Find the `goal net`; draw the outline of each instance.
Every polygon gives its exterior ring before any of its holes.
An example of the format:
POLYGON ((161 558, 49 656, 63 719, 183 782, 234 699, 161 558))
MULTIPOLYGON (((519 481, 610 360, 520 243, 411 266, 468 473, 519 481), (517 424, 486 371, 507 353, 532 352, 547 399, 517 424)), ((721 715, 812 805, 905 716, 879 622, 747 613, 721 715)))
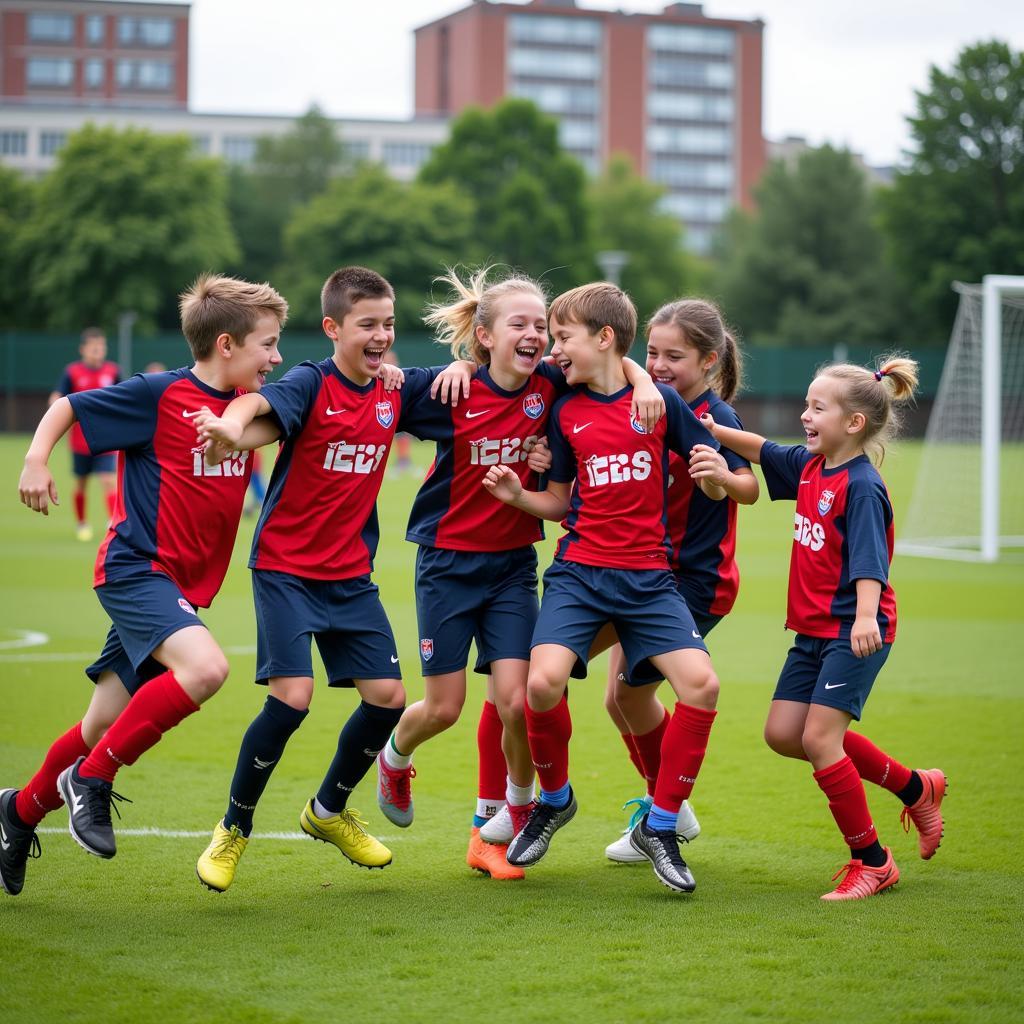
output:
POLYGON ((930 416, 912 498, 900 532, 899 551, 907 554, 992 562, 1001 557, 1024 555, 1024 277, 991 276, 986 276, 982 285, 955 284, 960 302, 936 399, 930 416))

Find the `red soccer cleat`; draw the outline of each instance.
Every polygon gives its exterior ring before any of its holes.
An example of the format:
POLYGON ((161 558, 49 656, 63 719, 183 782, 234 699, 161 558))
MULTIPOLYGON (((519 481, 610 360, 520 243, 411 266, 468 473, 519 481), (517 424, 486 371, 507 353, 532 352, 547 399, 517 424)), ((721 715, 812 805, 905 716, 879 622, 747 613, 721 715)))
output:
POLYGON ((395 769, 386 764, 383 750, 377 757, 378 779, 377 793, 378 805, 383 813, 391 822, 400 827, 409 827, 413 821, 414 809, 411 792, 411 781, 416 775, 415 769, 411 764, 408 768, 395 769))
POLYGON ((866 898, 882 892, 894 886, 899 880, 899 872, 889 848, 885 848, 886 860, 882 866, 877 868, 871 867, 856 859, 852 859, 833 876, 833 882, 846 872, 845 876, 835 890, 820 896, 823 901, 840 901, 866 898))
POLYGON ((926 860, 932 857, 940 845, 944 832, 944 824, 940 809, 947 787, 946 777, 940 768, 929 770, 916 770, 923 783, 923 791, 921 796, 914 804, 903 809, 900 820, 905 832, 909 832, 911 821, 917 829, 920 857, 926 860))

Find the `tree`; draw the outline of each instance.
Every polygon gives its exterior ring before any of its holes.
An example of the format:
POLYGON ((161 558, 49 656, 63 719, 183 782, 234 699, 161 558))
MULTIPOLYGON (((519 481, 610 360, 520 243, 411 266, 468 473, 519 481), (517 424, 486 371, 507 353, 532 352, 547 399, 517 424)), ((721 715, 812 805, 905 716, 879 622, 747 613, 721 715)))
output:
POLYGON ((964 48, 948 73, 932 66, 927 90, 916 94, 916 115, 908 118, 914 146, 908 167, 897 172, 892 189, 882 197, 882 220, 889 262, 915 337, 941 343, 948 338, 958 301, 950 286, 954 280, 979 281, 985 273, 1024 274, 1024 54, 1012 51, 1004 42, 991 41, 964 48))
MULTIPOLYGON (((694 290, 696 286, 695 260, 682 248, 683 230, 677 218, 658 208, 665 189, 643 179, 634 172, 627 156, 617 156, 610 161, 603 175, 591 183, 588 194, 592 217, 594 243, 601 249, 619 250, 627 253, 628 259, 621 276, 622 287, 631 295, 639 310, 642 322, 663 303, 694 290)), ((594 267, 594 275, 601 276, 600 267, 594 267)))
POLYGON ((502 262, 549 282, 552 289, 559 291, 584 279, 590 271, 588 218, 585 197, 585 177, 582 165, 559 147, 557 123, 525 99, 506 99, 487 111, 477 107, 467 108, 453 121, 449 140, 436 148, 420 172, 419 181, 425 184, 449 183, 471 199, 476 209, 475 253, 463 255, 463 262, 470 262, 470 257, 502 262))
POLYGON ((112 324, 120 312, 134 310, 143 328, 154 325, 162 311, 170 311, 173 298, 200 272, 220 269, 238 254, 226 213, 223 169, 219 162, 195 156, 187 136, 160 136, 132 128, 121 131, 89 125, 69 137, 55 168, 40 184, 35 215, 23 231, 25 272, 21 278, 49 328, 74 329, 85 323, 112 324))
POLYGON ((0 165, 0 327, 27 327, 32 325, 33 320, 24 283, 24 267, 22 257, 22 235, 34 212, 35 187, 15 170, 0 165))
POLYGON ((881 237, 873 222, 873 200, 865 177, 848 152, 826 146, 802 154, 792 170, 779 160, 770 165, 755 190, 757 212, 734 211, 726 223, 718 285, 725 312, 748 339, 771 344, 802 345, 872 342, 886 335, 879 321, 886 315, 882 296, 881 237))
POLYGON ((284 260, 279 278, 291 304, 292 322, 297 326, 318 327, 321 321, 320 290, 326 276, 340 265, 362 263, 384 275, 395 286, 398 330, 423 330, 422 315, 432 279, 444 271, 445 266, 465 260, 476 225, 472 203, 452 185, 404 184, 393 179, 379 166, 366 164, 349 177, 335 179, 325 192, 298 209, 285 231, 284 260))
POLYGON ((232 224, 242 248, 237 273, 251 280, 265 280, 272 277, 280 261, 285 227, 295 209, 325 191, 331 180, 346 167, 344 148, 331 121, 314 106, 281 136, 262 136, 257 140, 254 158, 248 167, 236 165, 229 169, 229 207, 232 224))

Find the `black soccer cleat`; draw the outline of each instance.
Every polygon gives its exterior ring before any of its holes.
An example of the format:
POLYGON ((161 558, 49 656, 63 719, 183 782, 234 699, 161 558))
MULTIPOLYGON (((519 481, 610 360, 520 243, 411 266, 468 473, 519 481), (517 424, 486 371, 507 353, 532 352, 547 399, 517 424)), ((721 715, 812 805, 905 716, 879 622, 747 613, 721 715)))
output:
POLYGON ((41 855, 41 846, 34 828, 26 828, 22 825, 15 823, 13 811, 17 790, 13 789, 0 790, 0 885, 9 895, 17 896, 23 889, 27 860, 30 856, 34 859, 41 855))
POLYGON ((116 843, 112 825, 110 811, 112 806, 120 818, 115 801, 132 802, 113 791, 110 783, 96 778, 84 778, 79 775, 78 770, 85 758, 81 756, 75 764, 64 770, 58 778, 58 788, 68 808, 70 833, 77 843, 90 854, 107 859, 112 858, 116 853, 116 843))
POLYGON ((510 842, 506 855, 507 862, 515 866, 525 867, 537 863, 546 853, 554 833, 570 821, 577 812, 578 806, 574 795, 570 788, 569 801, 566 806, 559 809, 539 801, 535 806, 525 826, 510 842))
POLYGON ((690 893, 695 890, 696 884, 692 874, 679 851, 679 840, 675 830, 655 831, 647 829, 648 815, 644 815, 630 833, 630 843, 635 850, 649 860, 658 879, 666 886, 674 891, 690 893))

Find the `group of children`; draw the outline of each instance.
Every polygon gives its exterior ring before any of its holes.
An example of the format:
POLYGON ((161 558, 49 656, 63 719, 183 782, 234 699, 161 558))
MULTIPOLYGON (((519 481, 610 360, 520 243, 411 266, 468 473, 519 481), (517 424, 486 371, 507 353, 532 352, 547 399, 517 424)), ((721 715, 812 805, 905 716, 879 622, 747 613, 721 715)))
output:
POLYGON ((548 303, 540 285, 526 277, 447 276, 453 299, 429 308, 426 319, 455 356, 449 367, 398 369, 386 364, 395 335, 393 289, 374 271, 349 266, 330 275, 322 291, 323 327, 334 348, 329 359, 301 364, 270 384, 288 304, 272 288, 223 277, 203 277, 181 299, 182 328, 196 361, 192 368, 148 375, 55 401, 35 432, 19 487, 23 503, 45 514, 57 495, 46 461, 59 438, 77 424, 91 453, 119 449, 117 501, 96 564, 96 593, 113 622, 103 652, 87 673, 96 685, 86 716, 53 743, 37 773, 21 788, 0 790, 0 883, 12 896, 22 890, 28 857, 40 855, 36 827, 47 812, 67 803, 71 836, 97 857, 114 856, 114 777, 222 686, 229 663, 195 611, 210 604, 226 573, 255 449, 277 440, 280 446, 250 552, 258 637, 256 681, 269 689, 264 706, 243 735, 223 817, 196 866, 201 883, 218 892, 231 886, 251 834, 256 805, 313 698, 312 640, 317 644, 330 686, 356 688, 360 701, 340 731, 336 753, 299 818, 302 830, 361 866, 384 868, 393 857, 347 800, 376 763, 378 807, 399 828, 413 824, 413 751, 458 720, 465 700, 470 642, 488 686, 478 727, 479 787, 466 862, 494 878, 521 879, 578 810, 569 777, 568 679, 585 675, 589 657, 612 646, 605 704, 647 789, 625 835, 606 850, 611 860, 645 860, 670 890, 692 893, 696 882, 678 847, 701 830, 688 801, 707 748, 720 686, 703 638, 732 609, 739 583, 735 560, 737 506, 758 500, 751 462, 761 462, 771 497, 797 500, 787 625, 797 634, 775 691, 764 735, 776 752, 810 761, 851 854, 842 881, 825 899, 863 898, 892 886, 900 875, 870 822, 862 779, 896 793, 928 859, 941 841, 944 774, 905 768, 847 726, 857 718, 895 637, 895 598, 887 580, 892 553, 892 505, 869 456, 886 443, 897 404, 913 395, 917 366, 906 358, 883 359, 876 371, 845 365, 825 367, 811 383, 802 420, 807 444, 783 447, 744 431, 729 403, 740 382, 740 355, 715 306, 695 299, 668 303, 647 324, 647 370, 625 358, 639 327, 629 296, 608 282, 581 286, 548 303), (407 539, 418 545, 415 583, 424 697, 407 708, 394 638, 371 575, 378 534, 375 504, 396 430, 436 443, 436 459, 411 509, 407 539), (564 529, 538 605, 536 543, 542 518, 561 521, 564 529), (655 693, 664 678, 677 700, 670 715, 655 693))

